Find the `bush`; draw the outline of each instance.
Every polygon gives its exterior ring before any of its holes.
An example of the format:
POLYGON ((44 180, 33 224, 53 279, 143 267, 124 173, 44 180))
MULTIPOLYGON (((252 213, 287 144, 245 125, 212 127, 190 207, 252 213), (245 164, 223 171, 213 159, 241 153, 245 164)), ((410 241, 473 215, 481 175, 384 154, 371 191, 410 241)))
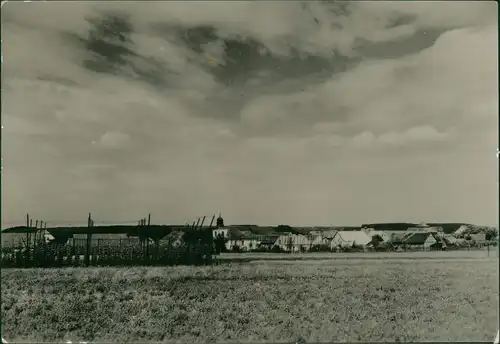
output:
POLYGON ((332 251, 329 245, 323 244, 319 244, 321 245, 313 245, 310 250, 310 252, 330 252, 332 251))
POLYGON ((287 252, 285 251, 280 247, 276 245, 275 245, 271 248, 271 252, 276 253, 280 253, 287 252))

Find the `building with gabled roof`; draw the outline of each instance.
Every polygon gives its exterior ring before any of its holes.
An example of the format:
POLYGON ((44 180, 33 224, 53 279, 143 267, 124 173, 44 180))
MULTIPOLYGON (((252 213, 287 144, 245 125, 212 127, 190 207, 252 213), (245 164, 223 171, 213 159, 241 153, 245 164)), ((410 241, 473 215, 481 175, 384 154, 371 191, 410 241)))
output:
POLYGON ((339 247, 365 246, 366 246, 372 242, 372 238, 365 232, 360 230, 361 231, 338 231, 332 239, 329 246, 333 249, 339 247))

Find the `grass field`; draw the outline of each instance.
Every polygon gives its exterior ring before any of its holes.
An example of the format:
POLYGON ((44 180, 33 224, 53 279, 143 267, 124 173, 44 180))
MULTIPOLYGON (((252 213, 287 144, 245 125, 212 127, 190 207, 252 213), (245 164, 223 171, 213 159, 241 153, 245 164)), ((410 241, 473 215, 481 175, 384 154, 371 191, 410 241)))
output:
POLYGON ((496 257, 451 257, 442 252, 442 257, 428 260, 405 257, 386 259, 353 259, 330 258, 294 261, 288 259, 224 264, 208 267, 127 268, 72 268, 62 269, 2 270, 2 293, 1 308, 3 337, 11 341, 33 341, 78 340, 117 342, 179 341, 188 343, 202 343, 220 341, 260 342, 296 340, 300 334, 306 341, 492 341, 497 329, 498 282, 496 257))

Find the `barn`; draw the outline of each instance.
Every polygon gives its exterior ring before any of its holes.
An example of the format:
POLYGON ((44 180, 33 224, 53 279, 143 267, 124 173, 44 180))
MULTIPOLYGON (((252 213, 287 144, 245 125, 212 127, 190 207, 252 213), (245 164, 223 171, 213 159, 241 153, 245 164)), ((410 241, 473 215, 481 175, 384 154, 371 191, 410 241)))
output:
POLYGON ((362 231, 338 231, 331 241, 330 246, 332 249, 340 247, 362 246, 364 247, 371 243, 372 239, 366 232, 362 231))

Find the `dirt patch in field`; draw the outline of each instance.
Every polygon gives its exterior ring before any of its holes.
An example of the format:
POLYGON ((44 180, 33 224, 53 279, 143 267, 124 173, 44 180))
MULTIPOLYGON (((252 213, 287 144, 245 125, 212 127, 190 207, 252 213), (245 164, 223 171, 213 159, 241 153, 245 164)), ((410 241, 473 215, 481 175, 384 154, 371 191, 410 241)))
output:
POLYGON ((63 339, 117 342, 177 341, 195 343, 226 341, 266 342, 296 340, 300 335, 308 342, 331 341, 490 341, 497 329, 497 307, 498 297, 496 260, 406 260, 382 260, 320 260, 299 263, 258 261, 251 264, 232 264, 209 267, 49 269, 16 270, 8 269, 2 271, 2 300, 1 309, 3 336, 8 340, 54 341, 63 339))

